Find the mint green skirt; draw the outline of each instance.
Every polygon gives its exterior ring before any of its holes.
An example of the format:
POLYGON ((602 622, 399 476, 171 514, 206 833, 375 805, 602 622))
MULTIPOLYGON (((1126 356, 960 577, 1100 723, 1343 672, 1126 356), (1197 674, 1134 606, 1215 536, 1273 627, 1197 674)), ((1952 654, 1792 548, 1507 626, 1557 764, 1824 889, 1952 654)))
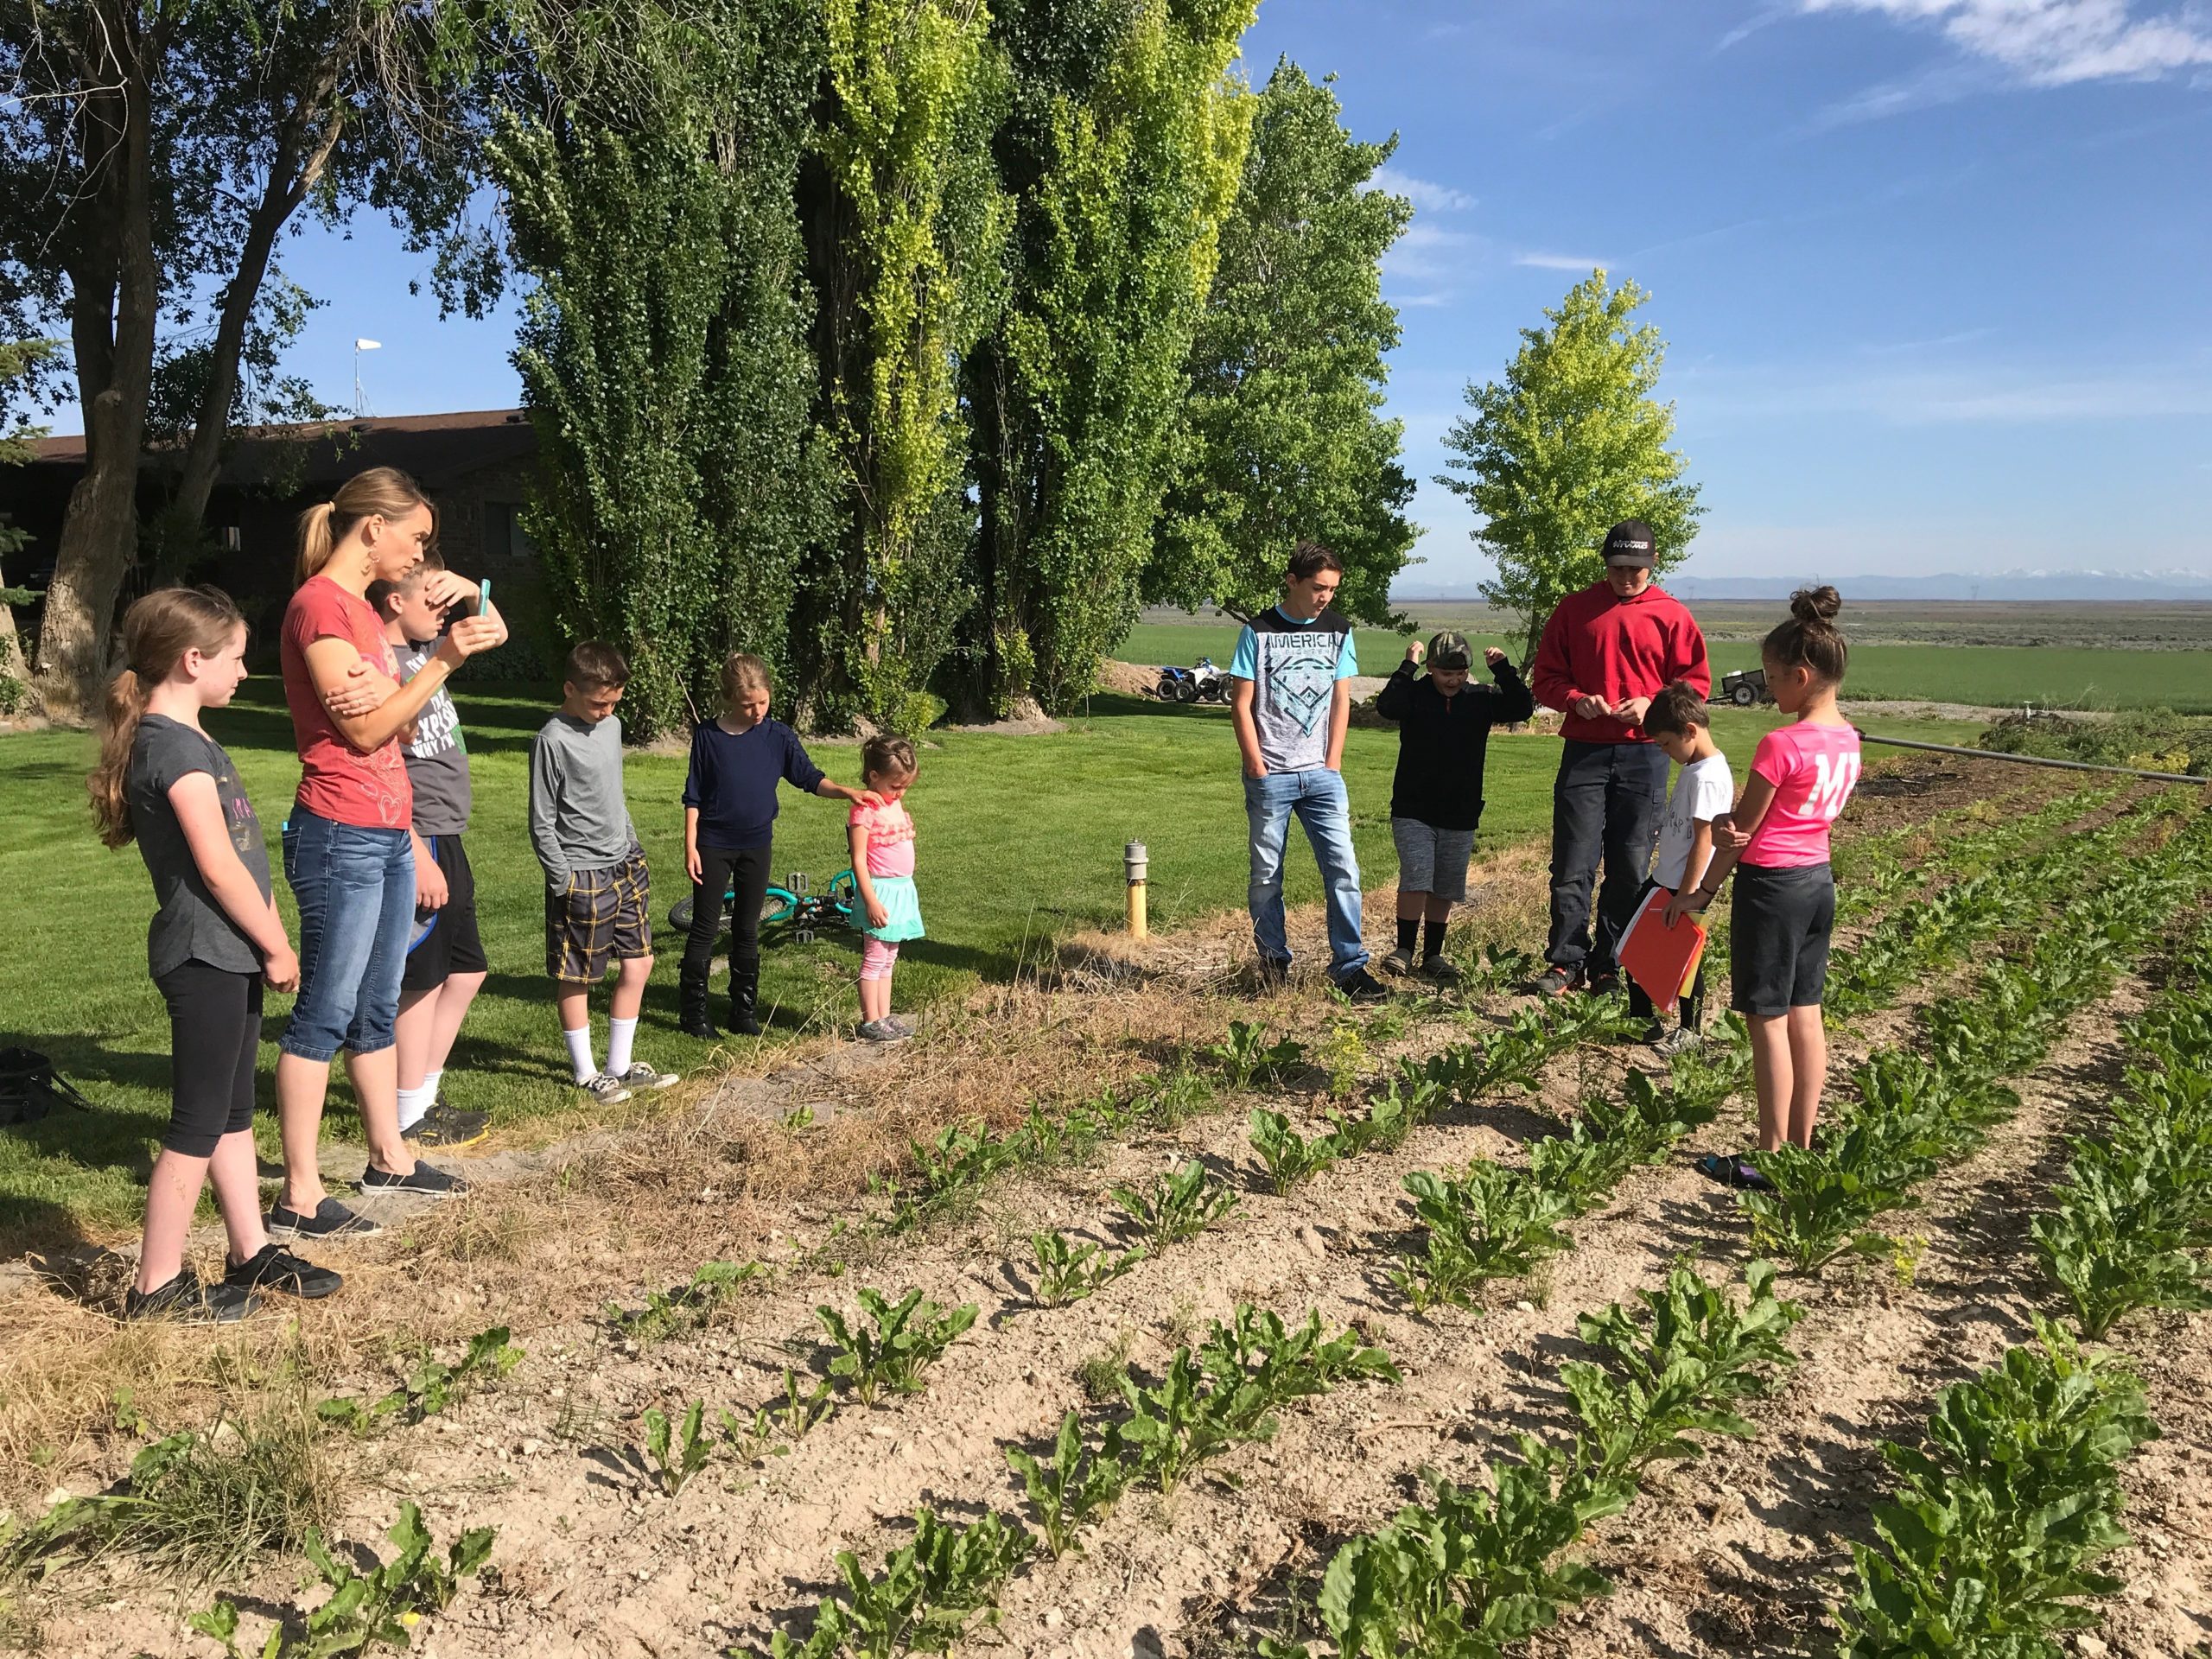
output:
POLYGON ((860 932, 885 943, 899 943, 925 936, 914 881, 911 877, 881 876, 870 878, 874 894, 886 912, 886 925, 880 929, 866 925, 864 905, 855 897, 860 932))

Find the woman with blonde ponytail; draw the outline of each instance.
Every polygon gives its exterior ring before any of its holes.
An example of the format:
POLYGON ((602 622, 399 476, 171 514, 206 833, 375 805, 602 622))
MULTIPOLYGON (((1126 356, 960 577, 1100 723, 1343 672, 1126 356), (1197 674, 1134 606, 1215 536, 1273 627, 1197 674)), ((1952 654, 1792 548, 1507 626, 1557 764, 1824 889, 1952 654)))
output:
MULTIPOLYGON (((324 1192, 317 1154, 331 1059, 345 1048, 370 1151, 360 1189, 441 1197, 465 1190, 465 1182, 415 1160, 399 1129, 395 1026, 416 896, 411 791, 400 740, 466 658, 503 643, 507 632, 494 611, 454 622, 432 657, 403 685, 383 621, 364 596, 372 581, 401 582, 423 561, 435 531, 432 506, 406 474, 382 467, 359 474, 299 519, 297 588, 284 617, 279 644, 285 692, 302 766, 302 785, 283 834, 284 866, 301 912, 301 987, 281 1044, 276 1083, 286 1168, 284 1189, 268 1224, 279 1236, 319 1238, 373 1233, 377 1226, 324 1192)), ((451 572, 434 573, 419 586, 441 611, 476 591, 474 584, 451 572)))
POLYGON ((137 842, 158 900, 149 933, 149 969, 168 1007, 172 1028, 172 1117, 150 1178, 145 1232, 137 1277, 124 1300, 125 1319, 236 1319, 256 1309, 262 1289, 319 1298, 339 1288, 340 1278, 270 1243, 263 1227, 251 1127, 264 988, 295 989, 300 970, 273 900, 268 856, 259 822, 229 756, 200 725, 202 711, 226 706, 245 678, 245 626, 234 603, 215 588, 160 589, 137 601, 125 615, 121 631, 129 664, 110 687, 100 762, 87 781, 98 833, 111 849, 137 842), (214 1286, 204 1286, 183 1262, 184 1241, 201 1190, 212 1174, 230 1246, 226 1274, 214 1286))

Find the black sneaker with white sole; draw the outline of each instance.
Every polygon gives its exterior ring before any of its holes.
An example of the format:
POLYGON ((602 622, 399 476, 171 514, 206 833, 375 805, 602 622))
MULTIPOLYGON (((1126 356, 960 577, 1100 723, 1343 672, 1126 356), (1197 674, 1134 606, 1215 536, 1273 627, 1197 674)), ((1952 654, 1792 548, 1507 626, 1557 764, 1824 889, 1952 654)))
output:
POLYGON ((402 1131, 402 1137, 413 1147, 458 1148, 473 1145, 486 1138, 488 1132, 488 1115, 482 1112, 463 1110, 451 1107, 441 1100, 433 1103, 422 1117, 402 1131))
POLYGON ((1374 1003, 1389 1001, 1393 993, 1362 966, 1335 981, 1335 988, 1354 1003, 1374 1003))
POLYGON ((308 1262, 271 1242, 245 1262, 229 1263, 221 1285, 245 1292, 262 1290, 276 1291, 308 1300, 317 1300, 335 1293, 343 1284, 340 1274, 308 1262))
POLYGON ((272 1208, 265 1220, 265 1230, 272 1237, 321 1240, 371 1236, 384 1230, 380 1224, 356 1212, 334 1198, 325 1197, 312 1213, 304 1215, 281 1204, 272 1208))
POLYGON ((417 1160, 410 1173, 403 1175, 371 1166, 365 1168, 357 1185, 364 1194, 405 1193, 435 1198, 458 1195, 470 1190, 467 1181, 417 1160))
POLYGON ((247 1289, 223 1283, 206 1287, 188 1267, 163 1284, 143 1294, 133 1287, 125 1294, 124 1316, 126 1321, 163 1319, 184 1323, 226 1323, 241 1319, 259 1310, 261 1301, 247 1289))
POLYGON ((1582 982, 1580 970, 1554 964, 1524 988, 1526 994, 1542 998, 1554 998, 1563 995, 1575 989, 1582 982))

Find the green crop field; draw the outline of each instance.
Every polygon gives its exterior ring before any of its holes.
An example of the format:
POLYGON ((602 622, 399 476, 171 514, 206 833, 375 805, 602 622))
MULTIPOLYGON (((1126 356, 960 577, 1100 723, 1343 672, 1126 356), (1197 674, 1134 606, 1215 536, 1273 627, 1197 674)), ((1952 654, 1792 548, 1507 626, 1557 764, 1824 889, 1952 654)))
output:
MULTIPOLYGON (((1247 874, 1240 785, 1226 712, 1101 697, 1065 734, 1042 736, 945 734, 933 739, 911 802, 922 837, 918 881, 931 936, 903 954, 896 998, 903 1007, 963 994, 980 980, 1012 977, 1051 936, 1120 921, 1122 842, 1142 838, 1150 847, 1153 918, 1163 928, 1242 905, 1247 874)), ((150 892, 136 850, 110 854, 92 836, 81 781, 95 754, 89 735, 49 731, 0 738, 0 890, 7 893, 11 968, 0 1045, 23 1042, 48 1052, 99 1105, 94 1115, 65 1113, 0 1136, 0 1237, 25 1243, 130 1229, 167 1110, 168 1024, 143 965, 150 892)), ((543 973, 541 882, 524 826, 528 739, 547 714, 544 698, 504 688, 461 696, 474 759, 477 805, 470 844, 492 975, 465 1030, 445 1084, 448 1097, 505 1124, 575 1110, 543 973)), ((762 983, 774 1041, 851 1020, 855 945, 844 936, 767 948, 762 983)), ((273 839, 298 777, 275 684, 258 679, 209 727, 233 753, 273 839)), ((1493 847, 1546 832, 1556 742, 1537 736, 1500 736, 1491 747, 1484 844, 1493 847)), ((629 798, 654 872, 656 924, 686 890, 680 872, 681 755, 633 753, 626 764, 629 798)), ((1371 887, 1395 868, 1387 823, 1395 734, 1353 731, 1346 760, 1363 869, 1371 887)), ((842 810, 786 792, 774 868, 806 870, 822 886, 844 864, 842 810)), ((713 1051, 675 1031, 677 938, 662 935, 639 1052, 673 1070, 706 1065, 713 1051)), ((1720 710, 1715 729, 1740 762, 1771 715, 1720 710)), ((272 996, 263 1048, 264 1105, 286 1001, 272 996)), ((1319 899, 1311 859, 1291 859, 1291 902, 1319 899)), ((343 1137, 357 1131, 343 1083, 334 1085, 329 1131, 343 1137)), ((856 750, 825 744, 817 756, 835 776, 853 777, 856 750)), ((1973 727, 1924 721, 1912 729, 1942 741, 1971 737, 1973 727)), ((263 1119, 264 1151, 276 1153, 273 1119, 263 1119)))
MULTIPOLYGON (((2007 708, 2031 700, 2038 705, 2091 709, 2167 707, 2183 713, 2212 713, 2212 639, 2199 639, 2165 625, 2164 645, 2082 646, 1939 643, 1875 643, 1909 625, 1891 618, 1854 645, 1848 696, 1868 700, 1928 700, 2007 708)), ((1228 620, 1147 620, 1138 623, 1117 654, 1146 666, 1191 663, 1203 654, 1226 668, 1234 649, 1237 627, 1228 620)), ((1518 652, 1518 643, 1497 632, 1501 618, 1485 607, 1417 605, 1410 607, 1426 630, 1449 626, 1468 630, 1479 645, 1499 645, 1518 652)), ((1746 605, 1728 606, 1730 627, 1710 630, 1711 648, 1717 671, 1758 666, 1757 629, 1746 605)), ((1363 673, 1387 675, 1403 656, 1404 639, 1371 628, 1356 634, 1363 673)), ((1770 626, 1780 607, 1758 609, 1770 626)), ((1975 637, 1990 638, 1991 626, 1984 623, 1975 637)))

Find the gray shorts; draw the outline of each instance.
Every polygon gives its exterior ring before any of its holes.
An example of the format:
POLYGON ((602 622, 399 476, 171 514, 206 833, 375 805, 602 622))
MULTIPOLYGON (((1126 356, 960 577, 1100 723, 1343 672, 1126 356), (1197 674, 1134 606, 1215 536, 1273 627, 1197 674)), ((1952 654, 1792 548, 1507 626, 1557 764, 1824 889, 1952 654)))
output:
POLYGON ((1414 819, 1393 817, 1390 824, 1399 861, 1398 887, 1402 892, 1425 893, 1452 903, 1464 899, 1475 831, 1442 829, 1414 819))

